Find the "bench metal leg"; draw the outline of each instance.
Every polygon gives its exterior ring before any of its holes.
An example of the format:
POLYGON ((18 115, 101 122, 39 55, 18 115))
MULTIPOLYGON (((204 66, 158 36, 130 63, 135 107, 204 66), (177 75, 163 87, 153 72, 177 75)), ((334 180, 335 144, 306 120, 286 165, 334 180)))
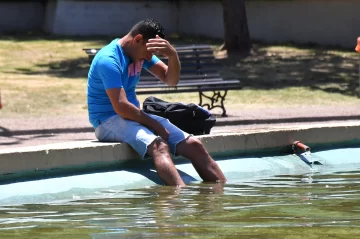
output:
POLYGON ((227 116, 226 111, 224 104, 225 98, 227 94, 227 89, 222 95, 221 92, 222 91, 214 90, 212 96, 209 96, 205 95, 203 91, 199 91, 199 95, 200 101, 199 105, 203 107, 207 107, 208 110, 214 109, 214 108, 218 107, 222 109, 222 111, 223 111, 221 116, 225 117, 227 116), (201 97, 204 97, 210 100, 211 103, 203 103, 203 98, 201 97))

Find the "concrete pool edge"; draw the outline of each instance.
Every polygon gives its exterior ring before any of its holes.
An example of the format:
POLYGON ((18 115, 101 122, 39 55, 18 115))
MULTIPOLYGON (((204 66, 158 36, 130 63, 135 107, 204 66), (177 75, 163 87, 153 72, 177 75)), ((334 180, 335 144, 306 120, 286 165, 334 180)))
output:
MULTIPOLYGON (((139 157, 128 145, 119 143, 102 143, 94 141, 77 141, 47 145, 17 148, 4 150, 0 150, 0 183, 5 183, 12 180, 24 180, 70 173, 73 174, 80 173, 84 171, 108 170, 114 167, 119 168, 124 163, 135 160, 139 160, 139 157)), ((290 146, 294 141, 299 140, 311 146, 333 145, 351 143, 359 145, 360 139, 360 123, 345 123, 327 124, 313 126, 309 125, 303 126, 278 128, 242 133, 227 133, 215 135, 198 136, 212 155, 222 155, 230 152, 235 154, 244 155, 262 151, 275 151, 280 153, 288 151, 290 146)))

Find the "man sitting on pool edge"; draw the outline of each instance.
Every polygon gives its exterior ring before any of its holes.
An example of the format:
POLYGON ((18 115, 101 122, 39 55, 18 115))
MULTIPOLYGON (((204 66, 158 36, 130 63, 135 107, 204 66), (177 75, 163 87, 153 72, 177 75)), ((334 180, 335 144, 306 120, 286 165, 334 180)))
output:
POLYGON ((176 50, 165 38, 163 27, 156 20, 148 19, 135 24, 128 34, 119 39, 115 39, 99 51, 93 59, 88 75, 87 99, 89 119, 95 130, 95 134, 98 140, 104 142, 126 142, 143 158, 147 154, 153 158, 158 175, 165 184, 176 186, 185 186, 183 181, 172 161, 170 153, 174 155, 180 155, 190 160, 201 178, 208 182, 227 182, 225 177, 217 164, 209 154, 200 140, 181 130, 164 118, 145 113, 141 110, 135 91, 140 76, 141 68, 144 68, 165 83, 172 86, 176 86, 180 78, 180 63, 176 50), (156 55, 163 55, 168 57, 168 65, 161 61, 156 55))

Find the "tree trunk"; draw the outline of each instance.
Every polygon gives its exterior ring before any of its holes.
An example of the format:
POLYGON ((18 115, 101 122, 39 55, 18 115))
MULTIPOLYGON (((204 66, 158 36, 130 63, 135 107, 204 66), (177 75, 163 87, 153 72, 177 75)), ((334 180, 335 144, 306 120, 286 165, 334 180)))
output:
POLYGON ((252 45, 249 32, 247 21, 246 9, 245 4, 245 0, 223 0, 223 15, 224 21, 225 39, 224 46, 226 50, 227 48, 228 53, 236 52, 248 54, 250 52, 252 45))

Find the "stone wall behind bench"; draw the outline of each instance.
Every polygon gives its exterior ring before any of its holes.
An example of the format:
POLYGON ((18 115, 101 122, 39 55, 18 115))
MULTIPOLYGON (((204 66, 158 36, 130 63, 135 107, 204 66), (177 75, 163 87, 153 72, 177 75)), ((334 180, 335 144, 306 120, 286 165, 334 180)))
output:
POLYGON ((48 12, 45 27, 47 31, 57 35, 80 35, 84 36, 89 35, 121 35, 128 32, 134 24, 143 19, 148 18, 154 18, 161 22, 168 33, 172 33, 177 32, 176 23, 178 18, 176 5, 171 1, 85 1, 63 0, 59 0, 48 5, 48 12))
MULTIPOLYGON (((106 35, 119 36, 127 32, 133 24, 142 19, 151 17, 159 20, 165 27, 167 34, 178 33, 183 33, 191 35, 201 35, 216 38, 223 38, 224 32, 223 25, 222 6, 220 0, 155 0, 151 1, 141 0, 109 0, 103 1, 67 0, 47 1, 46 10, 40 1, 12 1, 0 2, 0 32, 9 31, 29 31, 43 29, 50 33, 57 35, 81 35, 85 36, 98 35, 106 35)), ((250 0, 246 2, 249 27, 251 36, 255 40, 283 43, 291 42, 298 43, 314 43, 324 45, 337 45, 352 48, 356 46, 356 39, 360 34, 358 24, 360 20, 360 1, 356 0, 250 0)))
MULTIPOLYGON (((223 38, 224 32, 221 0, 212 0, 146 1, 88 1, 58 0, 54 24, 49 30, 55 34, 68 34, 89 35, 94 34, 103 35, 124 34, 134 23, 143 18, 150 17, 156 18, 163 23, 167 33, 183 33, 191 35, 201 35, 216 38, 223 38)), ((356 0, 270 0, 248 0, 246 4, 250 34, 253 39, 268 42, 277 42, 314 43, 326 45, 337 45, 345 47, 354 47, 360 31, 358 24, 360 20, 360 1, 356 0)))
POLYGON ((33 31, 41 31, 44 23, 45 5, 38 1, 32 1, 24 2, 26 1, 17 2, 13 1, 13 2, 7 1, 9 2, 0 2, 0 33, 15 33, 33 31))

